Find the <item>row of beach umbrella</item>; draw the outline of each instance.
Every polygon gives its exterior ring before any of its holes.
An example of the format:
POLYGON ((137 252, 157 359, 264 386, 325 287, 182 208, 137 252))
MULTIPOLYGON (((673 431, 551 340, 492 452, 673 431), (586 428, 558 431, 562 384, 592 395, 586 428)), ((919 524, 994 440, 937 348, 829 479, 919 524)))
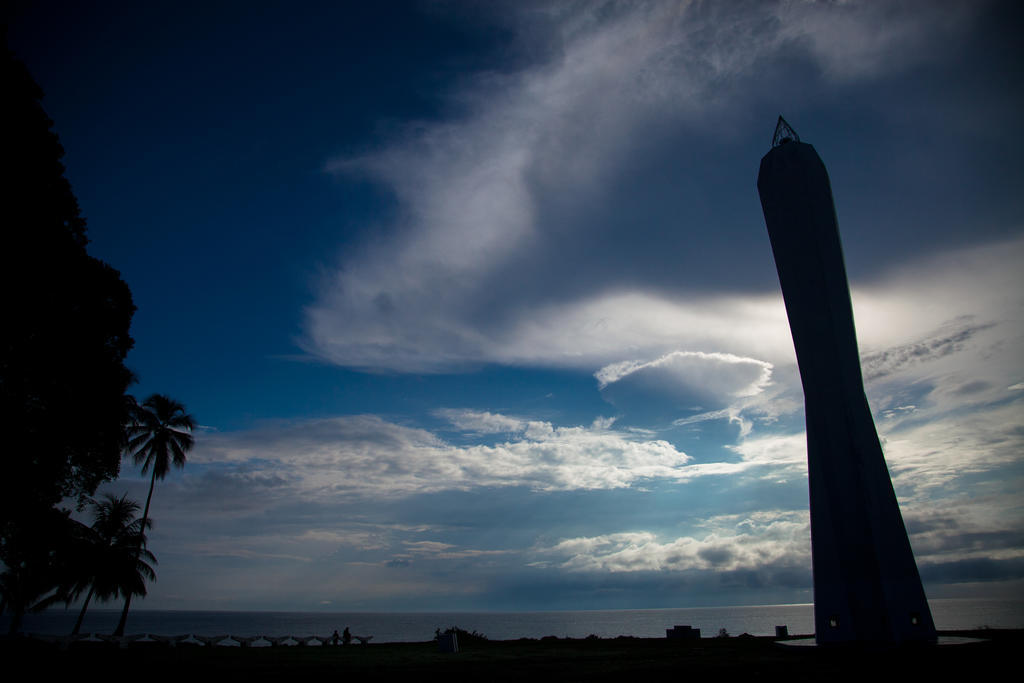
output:
MULTIPOLYGON (((332 645, 334 636, 321 636, 317 635, 299 636, 290 635, 278 636, 261 635, 249 636, 239 636, 226 634, 210 636, 187 634, 172 636, 142 633, 122 636, 113 636, 105 634, 55 635, 31 634, 32 638, 66 647, 75 642, 107 643, 124 647, 134 644, 157 643, 172 647, 180 644, 198 646, 238 646, 242 647, 261 646, 325 646, 332 645)), ((352 635, 353 639, 362 644, 368 644, 373 637, 352 635)))

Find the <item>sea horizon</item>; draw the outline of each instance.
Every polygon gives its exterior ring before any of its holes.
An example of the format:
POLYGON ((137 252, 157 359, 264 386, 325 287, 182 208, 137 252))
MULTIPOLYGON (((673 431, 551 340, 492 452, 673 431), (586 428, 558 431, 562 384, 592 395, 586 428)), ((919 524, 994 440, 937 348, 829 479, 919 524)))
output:
MULTIPOLYGON (((358 611, 185 610, 169 609, 131 611, 126 631, 130 634, 146 633, 165 636, 200 635, 329 637, 333 631, 349 628, 352 634, 373 636, 373 642, 421 642, 433 639, 435 631, 453 627, 477 632, 495 641, 552 636, 563 638, 665 637, 665 630, 679 624, 701 629, 703 637, 716 636, 723 630, 730 635, 774 635, 776 626, 786 626, 790 634, 813 634, 813 603, 788 604, 674 608, 549 610, 358 611)), ((959 630, 989 628, 1024 628, 1024 600, 949 598, 928 601, 938 630, 959 630)), ((74 607, 26 615, 22 631, 43 635, 65 635, 70 633, 79 612, 74 607)), ((120 609, 98 608, 88 610, 80 633, 111 633, 120 614, 120 609)), ((0 616, 0 626, 5 632, 11 616, 0 616)))

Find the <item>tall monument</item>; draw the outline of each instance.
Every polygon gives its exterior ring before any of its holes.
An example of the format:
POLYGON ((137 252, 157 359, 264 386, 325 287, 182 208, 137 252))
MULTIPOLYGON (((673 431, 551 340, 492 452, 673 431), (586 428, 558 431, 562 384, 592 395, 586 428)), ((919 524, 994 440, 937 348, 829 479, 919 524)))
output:
POLYGON ((762 158, 757 184, 791 328, 805 399, 816 639, 817 643, 936 641, 936 632, 864 391, 851 303, 829 178, 823 163, 812 146, 802 142, 780 115, 771 150, 762 158))

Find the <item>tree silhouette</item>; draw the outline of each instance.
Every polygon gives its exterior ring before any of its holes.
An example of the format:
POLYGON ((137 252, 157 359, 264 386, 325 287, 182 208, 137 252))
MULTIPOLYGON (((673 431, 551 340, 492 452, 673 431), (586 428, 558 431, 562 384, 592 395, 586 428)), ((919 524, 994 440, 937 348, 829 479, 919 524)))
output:
POLYGON ((76 599, 87 587, 88 591, 71 635, 78 634, 92 597, 104 601, 121 596, 146 595, 146 581, 156 578, 151 565, 157 562, 152 553, 144 548, 145 540, 142 519, 135 517, 140 508, 138 503, 127 498, 127 494, 119 498, 107 493, 101 502, 93 502, 94 521, 88 532, 88 543, 79 566, 83 569, 70 596, 76 599))
MULTIPOLYGON (((127 452, 135 463, 142 465, 142 473, 151 472, 151 480, 142 519, 142 527, 146 529, 149 522, 149 511, 156 480, 164 478, 172 465, 182 469, 186 462, 186 453, 192 448, 194 441, 191 433, 196 425, 194 418, 187 413, 183 404, 164 395, 153 394, 135 408, 132 422, 127 430, 127 452)), ((129 592, 125 597, 125 604, 114 635, 123 635, 132 596, 129 592)), ((143 549, 141 541, 137 547, 140 554, 143 549)))
POLYGON ((18 632, 25 614, 42 610, 58 602, 67 602, 70 598, 70 589, 74 582, 86 527, 70 517, 69 511, 50 508, 38 510, 39 516, 32 525, 13 526, 0 545, 0 559, 5 569, 0 575, 0 612, 10 610, 12 617, 9 627, 10 634, 18 632))
POLYGON ((0 147, 4 181, 0 185, 0 229, 3 241, 0 288, 4 293, 4 330, 0 338, 0 433, 4 434, 3 475, 0 479, 0 550, 9 573, 5 573, 4 603, 13 609, 29 609, 35 604, 26 595, 46 596, 40 582, 55 579, 53 560, 63 556, 68 538, 55 507, 70 496, 83 506, 101 482, 117 477, 127 413, 123 395, 134 377, 123 362, 133 343, 128 331, 134 310, 130 291, 116 270, 88 254, 85 224, 61 162, 64 151, 40 102, 43 94, 22 64, 4 47, 0 56, 0 147))

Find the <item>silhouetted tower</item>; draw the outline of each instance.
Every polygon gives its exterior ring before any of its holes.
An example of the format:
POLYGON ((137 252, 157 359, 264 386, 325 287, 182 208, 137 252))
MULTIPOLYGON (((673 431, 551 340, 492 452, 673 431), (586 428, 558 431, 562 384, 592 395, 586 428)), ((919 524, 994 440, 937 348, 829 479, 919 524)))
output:
POLYGON ((757 183, 795 346, 805 399, 816 636, 817 643, 935 641, 935 629, 863 388, 851 303, 828 172, 812 146, 802 142, 780 115, 771 150, 762 159, 757 183))

